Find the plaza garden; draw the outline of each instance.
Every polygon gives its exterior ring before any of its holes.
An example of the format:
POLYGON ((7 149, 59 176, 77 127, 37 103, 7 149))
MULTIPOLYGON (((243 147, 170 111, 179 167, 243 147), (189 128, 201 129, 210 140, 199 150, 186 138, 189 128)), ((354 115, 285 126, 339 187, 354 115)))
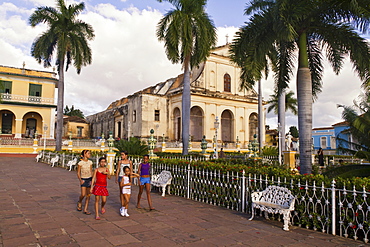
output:
MULTIPOLYGON (((327 233, 361 240, 367 243, 369 238, 370 190, 370 180, 367 176, 370 170, 370 166, 358 164, 345 163, 341 165, 331 166, 321 169, 314 164, 312 175, 301 175, 272 160, 258 157, 244 158, 233 158, 233 154, 229 154, 226 159, 211 159, 207 160, 201 155, 196 153, 185 157, 167 153, 157 153, 161 156, 151 160, 152 166, 152 174, 158 174, 163 170, 170 171, 172 175, 171 194, 249 214, 251 213, 251 193, 255 191, 261 191, 270 185, 276 185, 288 188, 296 197, 295 209, 292 213, 291 224, 327 233)), ((79 156, 79 153, 65 152, 61 153, 45 152, 41 161, 47 163, 58 154, 60 157, 58 165, 62 167, 70 160, 79 156)), ((141 156, 131 156, 135 172, 141 160, 141 156)), ((95 166, 97 158, 105 154, 100 152, 94 152, 91 158, 95 166)), ((281 221, 282 216, 270 214, 268 218, 281 221)), ((327 159, 344 159, 344 156, 332 156, 327 159)), ((116 155, 114 161, 114 167, 120 157, 116 155)), ((234 156, 238 157, 236 152, 234 156)))

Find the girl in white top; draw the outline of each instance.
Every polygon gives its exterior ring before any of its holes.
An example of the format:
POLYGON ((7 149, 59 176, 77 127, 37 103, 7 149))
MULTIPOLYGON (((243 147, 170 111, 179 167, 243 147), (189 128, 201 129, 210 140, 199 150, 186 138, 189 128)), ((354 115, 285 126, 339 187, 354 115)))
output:
POLYGON ((120 183, 121 187, 122 187, 123 203, 123 208, 121 211, 121 216, 125 216, 128 217, 129 215, 127 211, 128 211, 128 206, 131 194, 131 178, 134 177, 139 177, 139 175, 135 173, 131 173, 131 169, 127 166, 125 166, 124 169, 124 174, 120 183))
POLYGON ((132 172, 133 167, 132 162, 133 161, 128 160, 128 152, 124 151, 122 151, 121 154, 121 160, 118 162, 116 172, 116 178, 115 182, 118 183, 119 186, 121 207, 120 210, 121 215, 123 214, 124 196, 123 198, 121 182, 122 178, 124 175, 124 167, 129 167, 132 172))
POLYGON ((78 211, 82 211, 82 201, 86 196, 84 209, 83 213, 88 215, 92 214, 88 211, 88 207, 90 198, 90 193, 92 177, 92 161, 88 159, 90 158, 91 154, 89 150, 83 150, 81 154, 82 158, 77 167, 77 176, 79 180, 81 189, 81 194, 77 203, 77 209, 78 211))

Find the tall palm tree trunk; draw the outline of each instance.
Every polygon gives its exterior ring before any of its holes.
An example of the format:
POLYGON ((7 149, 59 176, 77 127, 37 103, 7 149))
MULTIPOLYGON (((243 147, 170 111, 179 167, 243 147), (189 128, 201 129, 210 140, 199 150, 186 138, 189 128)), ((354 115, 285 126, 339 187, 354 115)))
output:
POLYGON ((285 110, 286 106, 285 97, 286 99, 285 93, 286 95, 285 90, 282 90, 280 94, 278 96, 278 123, 280 123, 280 130, 279 147, 281 151, 285 151, 286 150, 285 145, 285 110))
POLYGON ((64 96, 64 59, 60 60, 59 71, 58 70, 59 75, 58 88, 57 111, 56 136, 56 151, 61 151, 62 149, 63 120, 63 116, 64 96))
POLYGON ((261 80, 259 80, 258 83, 258 135, 259 149, 260 153, 264 143, 264 134, 265 129, 263 121, 264 118, 263 113, 262 95, 262 91, 261 80))
POLYGON ((189 57, 185 59, 184 64, 184 73, 183 84, 182 105, 182 141, 183 147, 182 154, 185 155, 189 154, 188 153, 189 139, 190 111, 191 102, 190 83, 190 59, 189 57))
POLYGON ((299 67, 297 75, 297 88, 298 110, 298 118, 299 140, 300 162, 300 174, 311 174, 312 170, 312 104, 312 87, 311 74, 308 65, 307 43, 307 39, 306 32, 300 35, 298 44, 299 48, 299 67))

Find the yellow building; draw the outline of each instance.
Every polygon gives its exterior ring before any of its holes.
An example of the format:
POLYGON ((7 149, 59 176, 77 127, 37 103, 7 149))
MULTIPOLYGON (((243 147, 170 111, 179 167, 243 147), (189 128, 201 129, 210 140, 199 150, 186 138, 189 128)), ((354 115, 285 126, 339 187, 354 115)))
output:
POLYGON ((22 68, 9 67, 0 65, 0 136, 3 137, 7 136, 16 138, 29 137, 33 137, 36 133, 44 138, 46 133, 46 138, 54 138, 56 102, 54 98, 55 90, 58 80, 54 72, 39 71, 22 68))
POLYGON ((64 116, 63 121, 63 138, 64 138, 68 139, 69 137, 82 139, 83 138, 88 138, 90 137, 89 124, 85 119, 75 116, 64 116))

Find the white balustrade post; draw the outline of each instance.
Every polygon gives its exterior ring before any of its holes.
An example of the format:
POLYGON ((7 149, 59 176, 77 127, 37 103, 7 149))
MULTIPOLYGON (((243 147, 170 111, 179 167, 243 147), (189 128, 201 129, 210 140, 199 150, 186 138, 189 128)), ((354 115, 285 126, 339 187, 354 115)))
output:
POLYGON ((335 183, 336 183, 334 179, 333 178, 332 185, 332 189, 331 187, 332 193, 332 235, 336 235, 336 194, 335 183))
POLYGON ((190 197, 190 164, 188 164, 187 173, 187 199, 191 198, 190 197))
POLYGON ((246 188, 245 183, 246 185, 245 181, 246 177, 245 179, 245 171, 243 168, 242 179, 242 196, 241 201, 242 205, 241 210, 242 208, 242 212, 245 212, 245 192, 246 188))

